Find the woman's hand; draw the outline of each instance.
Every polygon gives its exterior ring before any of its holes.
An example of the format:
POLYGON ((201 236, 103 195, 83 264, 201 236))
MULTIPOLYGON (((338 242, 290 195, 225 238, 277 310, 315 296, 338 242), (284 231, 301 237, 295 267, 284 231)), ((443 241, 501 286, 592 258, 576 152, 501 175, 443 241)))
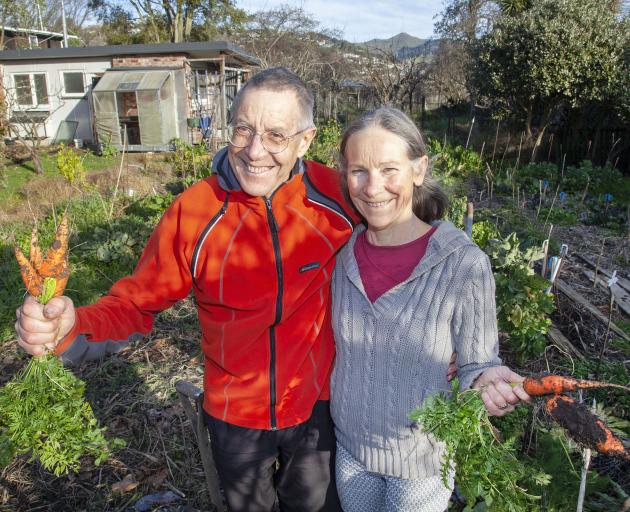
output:
POLYGON ((516 404, 522 401, 528 402, 531 400, 529 395, 525 392, 521 385, 513 386, 514 383, 520 383, 524 381, 524 377, 517 374, 505 366, 491 367, 485 371, 477 378, 472 387, 481 391, 481 396, 490 415, 495 416, 501 416, 514 410, 516 404))

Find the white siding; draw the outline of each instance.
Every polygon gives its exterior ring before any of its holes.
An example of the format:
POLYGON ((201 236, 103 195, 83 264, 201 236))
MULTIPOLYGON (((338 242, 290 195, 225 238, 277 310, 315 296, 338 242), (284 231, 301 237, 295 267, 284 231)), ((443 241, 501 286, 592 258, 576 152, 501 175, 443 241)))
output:
MULTIPOLYGON (((111 58, 103 57, 83 60, 64 61, 60 60, 48 60, 40 61, 34 60, 5 62, 2 67, 2 78, 5 90, 12 92, 14 88, 13 74, 32 73, 46 73, 49 102, 48 107, 39 106, 36 110, 48 110, 50 114, 46 120, 46 142, 51 142, 54 138, 61 121, 79 121, 75 137, 82 139, 87 142, 93 142, 92 117, 89 104, 89 92, 91 88, 92 78, 108 69, 112 66, 111 58), (64 91, 62 73, 64 71, 84 72, 85 97, 77 97, 77 95, 66 95, 64 91)), ((16 102, 9 99, 8 104, 12 105, 16 102)), ((40 136, 45 135, 41 129, 40 136)))

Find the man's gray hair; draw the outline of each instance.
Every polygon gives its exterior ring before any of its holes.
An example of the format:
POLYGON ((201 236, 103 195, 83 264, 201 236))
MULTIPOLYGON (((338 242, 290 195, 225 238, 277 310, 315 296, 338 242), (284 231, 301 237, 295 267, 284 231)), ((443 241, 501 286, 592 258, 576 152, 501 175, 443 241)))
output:
POLYGON ((313 117, 314 99, 312 94, 304 82, 293 72, 285 67, 275 67, 273 68, 265 69, 248 80, 235 96, 230 111, 230 120, 234 119, 235 115, 239 108, 243 95, 249 90, 258 89, 262 89, 274 91, 285 91, 289 90, 295 93, 301 112, 300 118, 304 124, 303 129, 309 128, 314 126, 313 117))

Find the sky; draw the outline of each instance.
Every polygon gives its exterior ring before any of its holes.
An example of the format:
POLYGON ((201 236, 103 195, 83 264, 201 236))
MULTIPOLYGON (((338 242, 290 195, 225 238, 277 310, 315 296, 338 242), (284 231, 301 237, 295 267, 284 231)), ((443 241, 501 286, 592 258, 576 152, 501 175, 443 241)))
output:
POLYGON ((271 9, 283 4, 301 7, 307 12, 314 15, 324 27, 338 29, 343 33, 344 39, 351 42, 362 42, 375 38, 387 39, 399 33, 404 32, 420 38, 430 38, 433 34, 434 16, 442 10, 443 0, 389 0, 246 0, 236 0, 238 7, 251 11, 271 9))

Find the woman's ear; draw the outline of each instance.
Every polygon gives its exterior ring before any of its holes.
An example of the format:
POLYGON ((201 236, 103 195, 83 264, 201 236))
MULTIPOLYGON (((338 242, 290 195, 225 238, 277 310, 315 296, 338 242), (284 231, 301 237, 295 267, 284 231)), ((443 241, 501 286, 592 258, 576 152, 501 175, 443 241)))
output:
POLYGON ((421 186, 424 181, 429 162, 427 154, 417 159, 412 162, 413 177, 413 181, 415 186, 421 186))

